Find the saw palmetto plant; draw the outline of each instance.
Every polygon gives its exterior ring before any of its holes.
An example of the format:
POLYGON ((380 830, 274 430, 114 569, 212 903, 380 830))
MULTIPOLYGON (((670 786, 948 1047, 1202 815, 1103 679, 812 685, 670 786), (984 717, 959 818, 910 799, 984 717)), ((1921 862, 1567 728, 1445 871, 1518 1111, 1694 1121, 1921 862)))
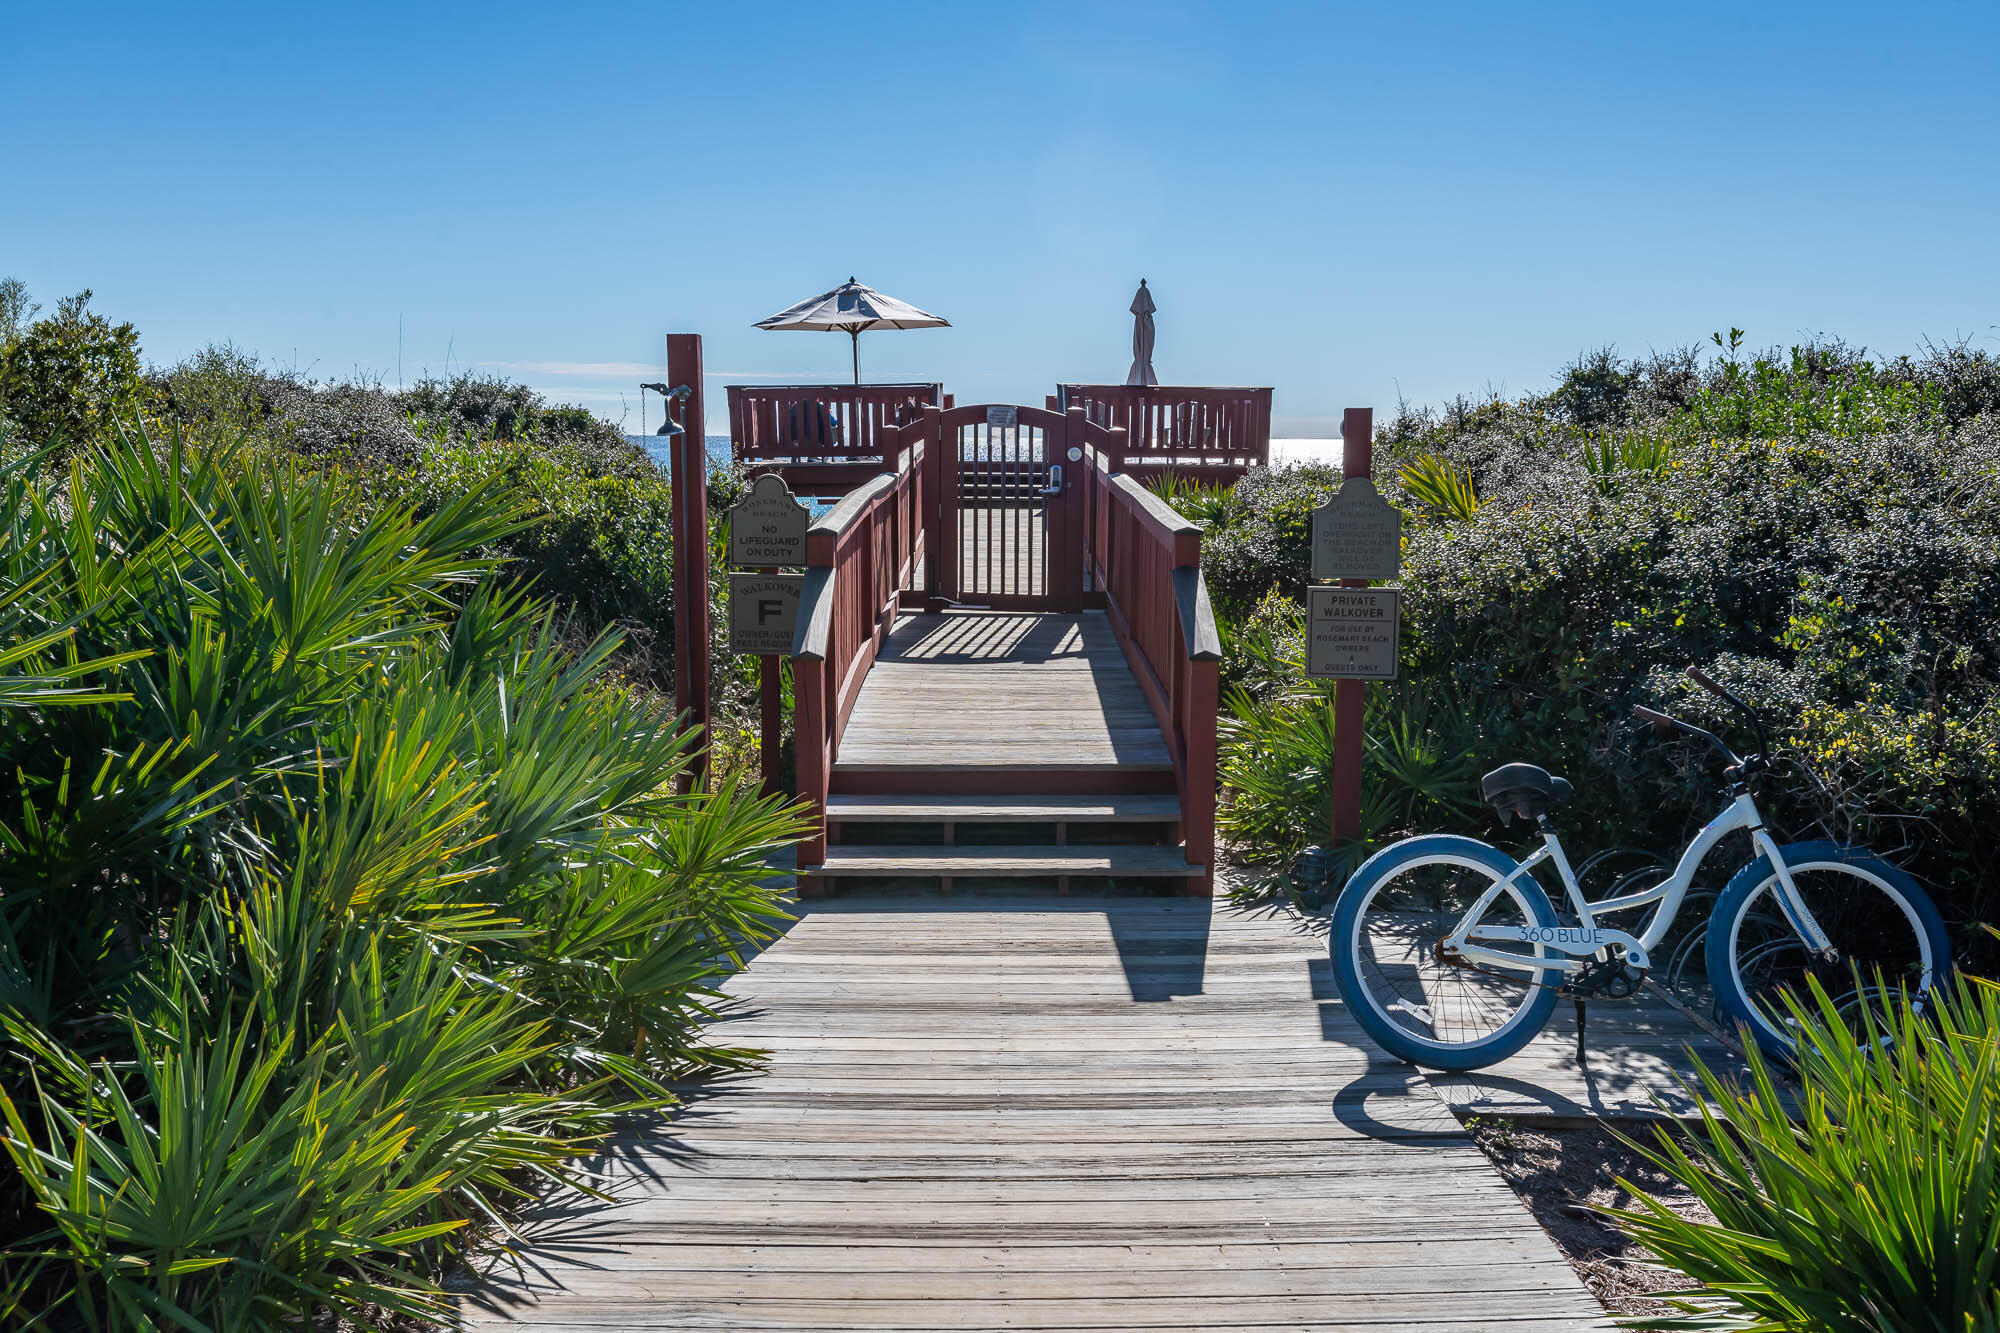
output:
POLYGON ((133 436, 101 444, 52 477, 17 464, 0 483, 0 1129, 11 1168, 0 1190, 0 1323, 48 1328, 274 1330, 337 1317, 355 1328, 446 1312, 436 1283, 468 1241, 538 1191, 574 1181, 572 1164, 624 1113, 667 1104, 669 1082, 705 1065, 743 1063, 751 1053, 706 1047, 698 1023, 721 1003, 717 986, 779 913, 765 858, 799 831, 793 812, 740 786, 676 795, 690 753, 670 716, 604 677, 608 638, 579 653, 557 645, 544 608, 487 555, 517 521, 497 487, 424 509, 361 505, 343 484, 243 450, 205 450, 133 436))
POLYGON ((1918 1007, 1873 986, 1856 1007, 1837 1008, 1814 981, 1812 996, 1788 1001, 1800 1051, 1796 1092, 1780 1089, 1751 1042, 1752 1079, 1748 1087, 1703 1068, 1704 1131, 1692 1146, 1666 1135, 1642 1152, 1700 1199, 1715 1220, 1694 1221, 1640 1194, 1641 1207, 1613 1217, 1663 1261, 1706 1287, 1683 1296, 1684 1314, 1649 1326, 1735 1328, 1785 1333, 1992 1333, 2000 1328, 2000 986, 1969 976, 1918 1007))

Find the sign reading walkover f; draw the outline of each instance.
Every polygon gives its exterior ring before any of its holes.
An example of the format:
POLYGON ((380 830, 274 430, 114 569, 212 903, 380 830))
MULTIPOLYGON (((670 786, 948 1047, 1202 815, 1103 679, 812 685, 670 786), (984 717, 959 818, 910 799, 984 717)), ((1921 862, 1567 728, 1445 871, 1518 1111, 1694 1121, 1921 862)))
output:
POLYGON ((731 653, 753 655, 788 655, 791 651, 803 591, 804 575, 730 574, 729 645, 731 653))

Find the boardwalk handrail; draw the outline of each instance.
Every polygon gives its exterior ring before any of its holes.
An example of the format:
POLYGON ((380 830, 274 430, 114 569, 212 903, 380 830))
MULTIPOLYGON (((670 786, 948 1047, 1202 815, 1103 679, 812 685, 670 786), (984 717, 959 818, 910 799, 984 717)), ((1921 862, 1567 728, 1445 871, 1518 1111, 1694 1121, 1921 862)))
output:
POLYGON ((895 470, 891 452, 901 427, 919 417, 923 407, 944 401, 941 383, 904 383, 857 385, 726 385, 733 458, 747 465, 778 465, 800 463, 879 464, 885 470, 895 470))
POLYGON ((1222 471, 1239 475, 1247 467, 1268 465, 1272 391, 1269 387, 1059 384, 1055 402, 1062 408, 1082 406, 1090 422, 1105 427, 1123 427, 1128 435, 1120 469, 1147 474, 1175 468, 1199 475, 1222 471))
POLYGON ((1094 587, 1102 593, 1108 617, 1169 747, 1182 811, 1182 834, 1189 862, 1213 868, 1216 789, 1216 722, 1221 644, 1200 563, 1201 530, 1130 477, 1112 470, 1113 456, 1087 446, 1082 471, 1090 524, 1086 557, 1094 587))
POLYGON ((824 860, 826 806, 838 743, 868 670, 894 621, 901 590, 911 585, 924 556, 924 423, 921 418, 891 432, 884 443, 894 466, 852 492, 808 527, 806 576, 791 654, 794 690, 796 763, 799 794, 813 807, 814 831, 799 847, 800 865, 816 865, 824 860))

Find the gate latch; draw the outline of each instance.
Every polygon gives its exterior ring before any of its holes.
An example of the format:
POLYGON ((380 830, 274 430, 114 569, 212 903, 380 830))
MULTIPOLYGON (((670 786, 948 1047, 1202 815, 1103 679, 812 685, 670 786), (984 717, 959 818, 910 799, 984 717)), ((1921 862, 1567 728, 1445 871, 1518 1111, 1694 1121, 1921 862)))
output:
POLYGON ((1062 468, 1060 464, 1052 464, 1049 469, 1049 483, 1040 493, 1046 497, 1059 495, 1063 490, 1062 468))

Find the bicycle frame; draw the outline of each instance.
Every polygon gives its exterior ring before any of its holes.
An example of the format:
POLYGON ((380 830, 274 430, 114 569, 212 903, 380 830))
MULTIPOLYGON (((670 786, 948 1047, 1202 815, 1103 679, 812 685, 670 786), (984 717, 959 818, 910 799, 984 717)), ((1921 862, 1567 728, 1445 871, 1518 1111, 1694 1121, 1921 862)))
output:
POLYGON ((1702 861, 1727 834, 1748 830, 1757 856, 1774 868, 1780 891, 1776 896, 1791 926, 1817 955, 1830 953, 1831 942, 1805 905, 1751 794, 1739 790, 1731 803, 1692 838, 1667 880, 1639 892, 1592 904, 1586 900, 1554 829, 1543 824, 1543 845, 1483 893, 1440 946, 1443 952, 1469 961, 1519 971, 1566 974, 1583 969, 1587 958, 1601 957, 1610 946, 1623 947, 1631 967, 1649 969, 1651 954, 1670 930, 1702 861), (1476 924, 1499 895, 1543 862, 1553 862, 1579 926, 1481 926, 1476 924), (1598 925, 1597 917, 1651 905, 1658 904, 1640 935, 1598 925), (1483 948, 1473 941, 1537 944, 1535 957, 1483 948), (1550 957, 1550 948, 1562 956, 1550 957))

